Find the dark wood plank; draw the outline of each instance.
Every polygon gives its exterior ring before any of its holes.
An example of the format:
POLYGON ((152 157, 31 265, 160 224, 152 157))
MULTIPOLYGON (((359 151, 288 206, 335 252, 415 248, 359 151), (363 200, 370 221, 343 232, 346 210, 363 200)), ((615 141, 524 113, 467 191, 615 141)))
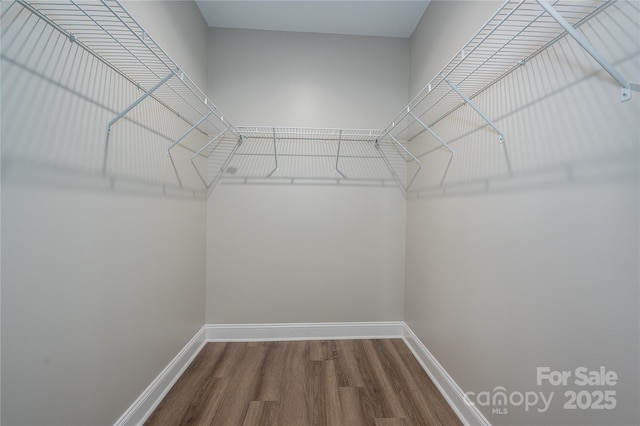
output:
POLYGON ((232 380, 225 395, 223 400, 211 421, 212 425, 228 426, 242 424, 247 412, 250 402, 253 401, 256 393, 257 383, 259 377, 258 373, 264 360, 266 350, 266 346, 252 346, 246 345, 244 348, 244 355, 236 364, 238 368, 235 369, 232 380))
POLYGON ((394 339, 390 341, 398 351, 405 367, 413 378, 416 385, 419 390, 424 402, 428 407, 433 416, 438 420, 436 424, 449 425, 460 425, 462 424, 430 378, 404 342, 400 339, 394 339))
POLYGON ((379 340, 375 346, 377 352, 385 370, 389 376, 393 387, 402 402, 406 417, 409 422, 415 424, 439 424, 437 417, 432 413, 430 408, 421 394, 412 374, 406 367, 401 357, 393 343, 389 340, 379 340))
POLYGON ((314 361, 321 361, 325 360, 323 344, 326 342, 317 340, 315 341, 310 341, 308 342, 310 349, 309 360, 314 361))
POLYGON ((265 342, 266 349, 265 360, 259 373, 259 378, 255 400, 262 401, 277 401, 281 399, 284 386, 284 380, 287 373, 285 370, 286 365, 283 361, 287 353, 287 346, 281 342, 265 342))
POLYGON ((215 388, 223 387, 224 383, 219 383, 217 379, 210 374, 211 367, 217 364, 228 348, 225 343, 203 348, 178 380, 146 422, 149 425, 170 423, 175 424, 192 424, 202 416, 202 412, 207 408, 209 399, 215 388), (161 416, 160 420, 157 416, 161 416))
POLYGON ((327 426, 341 426, 341 416, 342 416, 337 375, 333 359, 325 362, 325 397, 327 426))
POLYGON ((460 422, 404 343, 398 339, 356 340, 232 343, 207 343, 147 421, 146 425, 222 425, 227 426, 310 425, 345 426, 454 425, 460 422))
POLYGON ((251 401, 250 403, 242 426, 276 426, 278 402, 272 401, 251 401))
POLYGON ((359 389, 360 390, 362 388, 344 387, 339 387, 339 394, 340 402, 342 409, 342 425, 359 426, 364 426, 371 425, 364 414, 362 407, 359 389))
POLYGON ((365 351, 362 340, 357 340, 350 343, 350 351, 356 362, 358 373, 362 381, 363 385, 359 388, 364 412, 369 418, 369 424, 373 424, 373 418, 381 418, 392 417, 388 401, 385 401, 384 396, 381 391, 379 382, 373 373, 371 365, 365 351))
POLYGON ((403 418, 379 418, 375 419, 375 426, 406 426, 411 425, 403 418))
POLYGON ((285 373, 283 376, 283 384, 280 402, 281 402, 281 408, 278 419, 278 424, 283 425, 307 425, 307 415, 305 397, 304 368, 304 355, 306 348, 306 342, 282 342, 288 348, 284 359, 285 367, 285 373))
POLYGON ((335 365, 337 374, 339 375, 339 386, 346 387, 364 387, 364 383, 358 364, 357 355, 354 350, 355 349, 353 341, 344 340, 336 341, 336 349, 340 355, 340 362, 335 365))
POLYGON ((325 382, 324 361, 305 360, 305 371, 304 376, 305 390, 304 394, 307 414, 307 424, 312 425, 326 425, 326 419, 325 412, 326 408, 325 397, 325 382))
POLYGON ((388 375, 388 371, 386 371, 374 347, 378 341, 370 340, 361 340, 367 360, 370 366, 370 372, 372 381, 375 385, 375 392, 379 394, 384 409, 382 418, 402 418, 405 412, 402 402, 396 392, 396 390, 388 375))

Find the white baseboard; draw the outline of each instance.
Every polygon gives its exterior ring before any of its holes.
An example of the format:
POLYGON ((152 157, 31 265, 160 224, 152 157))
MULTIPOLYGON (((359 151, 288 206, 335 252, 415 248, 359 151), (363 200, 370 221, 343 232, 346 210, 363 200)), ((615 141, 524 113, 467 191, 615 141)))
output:
POLYGON ((466 425, 472 425, 491 426, 490 422, 483 415, 476 406, 465 403, 465 396, 463 391, 456 383, 437 360, 419 339, 406 323, 404 323, 404 332, 403 339, 416 358, 459 418, 466 425))
POLYGON ((152 382, 129 408, 116 422, 113 426, 120 426, 139 425, 143 424, 189 365, 202 348, 206 342, 206 336, 205 329, 203 326, 196 334, 152 382))
POLYGON ((352 322, 330 323, 285 323, 263 324, 215 324, 205 325, 207 341, 272 341, 334 339, 396 338, 403 336, 404 324, 401 320, 393 322, 352 322))
POLYGON ((402 338, 462 422, 468 425, 492 426, 476 407, 466 404, 464 393, 408 326, 402 321, 386 322, 307 323, 261 324, 209 324, 204 326, 179 353, 122 416, 116 421, 115 426, 141 425, 151 414, 206 342, 226 341, 225 342, 269 341, 337 339, 402 338))

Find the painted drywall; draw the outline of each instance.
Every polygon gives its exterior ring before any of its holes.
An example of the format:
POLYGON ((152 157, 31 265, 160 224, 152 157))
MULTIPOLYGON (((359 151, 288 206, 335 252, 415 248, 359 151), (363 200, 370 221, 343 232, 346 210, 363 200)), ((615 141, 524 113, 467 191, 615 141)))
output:
POLYGON ((121 2, 127 10, 140 24, 145 30, 189 76, 199 88, 206 92, 207 78, 207 55, 202 53, 207 51, 208 33, 208 28, 204 28, 206 24, 197 6, 193 7, 192 1, 179 0, 171 1, 157 1, 153 2, 136 0, 126 0, 121 2))
POLYGON ((401 320, 403 307, 402 286, 404 255, 404 201, 398 190, 383 188, 343 187, 272 186, 221 185, 211 196, 208 213, 207 292, 207 323, 279 323, 401 320))
MULTIPOLYGON (((413 186, 407 205, 405 320, 463 390, 475 393, 471 399, 493 425, 621 425, 638 424, 639 294, 639 228, 638 121, 640 101, 637 91, 630 102, 620 103, 618 86, 572 41, 564 39, 473 100, 504 130, 513 175, 508 175, 505 154, 495 132, 485 126, 467 106, 435 125, 433 129, 454 146, 457 153, 442 188, 439 184, 450 156, 441 149, 420 157, 426 165, 413 186), (581 404, 605 391, 615 392, 615 409, 564 409, 572 391, 583 392, 581 404), (615 385, 579 386, 575 369, 615 371, 618 379, 615 385), (519 403, 517 392, 555 392, 547 411, 540 402, 527 410, 519 403), (538 367, 571 372, 566 385, 550 386, 547 380, 537 385, 538 367), (502 391, 515 399, 505 405, 477 397, 483 391, 491 398, 502 391)), ((496 3, 433 1, 411 40, 411 85, 413 93, 427 83, 496 9, 496 3)), ((610 8, 608 14, 585 29, 588 37, 619 70, 633 81, 639 74, 637 35, 638 13, 629 7, 623 15, 610 8), (618 16, 613 23, 607 16, 618 16)), ((413 153, 424 154, 435 142, 424 135, 410 145, 413 153)))
MULTIPOLYGON (((398 188, 371 187, 367 188, 330 185, 225 185, 223 181, 211 194, 207 209, 207 323, 249 323, 401 320, 403 308, 405 202, 398 188)), ((209 94, 236 125, 249 125, 318 127, 380 128, 407 103, 409 48, 408 39, 324 35, 242 30, 211 29, 209 41, 209 94)))
MULTIPOLYGON (((114 149, 109 159, 106 180, 101 173, 107 122, 114 116, 113 109, 122 108, 139 93, 64 37, 59 39, 38 23, 31 37, 43 34, 38 43, 26 43, 19 52, 9 37, 3 39, 2 82, 2 367, 2 425, 112 425, 204 324, 205 266, 205 201, 176 189, 165 155, 166 142, 125 120, 113 132, 114 149), (128 161, 141 155, 145 161, 128 161)), ((195 80, 206 83, 206 63, 202 61, 207 29, 194 3, 193 2, 126 2, 143 25, 152 24, 149 31, 195 80)), ((169 127, 179 124, 150 103, 132 112, 140 120, 163 119, 169 127)))
POLYGON ((383 128, 407 102, 408 62, 408 39, 398 38, 330 35, 268 31, 225 29, 211 29, 209 35, 209 94, 235 125, 342 128, 383 128))

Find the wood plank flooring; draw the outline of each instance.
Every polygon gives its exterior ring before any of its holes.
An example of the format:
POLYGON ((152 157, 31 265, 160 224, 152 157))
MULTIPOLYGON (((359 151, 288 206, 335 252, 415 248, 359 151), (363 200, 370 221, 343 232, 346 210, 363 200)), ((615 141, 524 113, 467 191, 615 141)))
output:
POLYGON ((226 343, 207 343, 147 421, 145 425, 192 425, 251 426, 276 425, 280 426, 333 425, 358 426, 457 425, 461 423, 401 339, 377 339, 373 340, 350 340, 226 343))

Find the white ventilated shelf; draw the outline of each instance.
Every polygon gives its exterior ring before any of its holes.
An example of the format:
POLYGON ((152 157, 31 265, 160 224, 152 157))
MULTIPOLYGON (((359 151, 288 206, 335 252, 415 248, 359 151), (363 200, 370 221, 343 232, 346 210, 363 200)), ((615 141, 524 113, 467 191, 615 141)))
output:
MULTIPOLYGON (((97 0, 39 1, 16 0, 12 7, 23 7, 13 19, 18 19, 21 13, 30 13, 48 23, 66 35, 71 41, 76 42, 107 63, 146 93, 167 78, 166 82, 150 94, 192 125, 211 113, 210 118, 204 121, 220 131, 227 126, 221 113, 198 87, 125 9, 117 0, 97 0)), ((205 127, 201 122, 199 128, 204 131, 205 127)))
MULTIPOLYGON (((3 10, 3 58, 18 64, 33 72, 47 73, 46 67, 33 58, 38 44, 60 50, 61 55, 69 53, 59 41, 50 43, 54 31, 63 35, 67 43, 79 48, 96 58, 139 90, 125 103, 120 102, 111 119, 104 123, 105 141, 102 170, 105 175, 120 172, 121 167, 113 164, 113 156, 123 155, 112 147, 113 140, 131 135, 131 128, 122 131, 123 122, 132 121, 158 135, 166 144, 166 152, 172 166, 177 183, 182 187, 182 168, 174 159, 174 148, 182 148, 192 153, 198 152, 209 140, 222 132, 236 134, 235 128, 196 84, 168 55, 117 0, 88 0, 46 1, 16 0, 3 10), (150 128, 140 117, 139 111, 143 105, 148 107, 150 99, 172 113, 181 124, 175 122, 174 129, 170 131, 158 124, 150 128), (193 138, 194 133, 200 137, 193 138)), ((86 70, 70 70, 83 76, 86 70)), ((77 60, 73 57, 66 62, 77 60)), ((179 155, 181 161, 185 155, 179 155)))
MULTIPOLYGON (((234 127, 210 100, 125 9, 117 0, 77 0, 59 1, 15 0, 2 11, 3 59, 28 67, 38 62, 31 57, 20 58, 23 43, 37 44, 46 32, 33 30, 42 24, 63 35, 66 40, 94 56, 138 89, 136 97, 121 107, 105 125, 104 172, 108 171, 111 133, 117 134, 121 121, 131 120, 139 104, 152 98, 184 123, 176 135, 163 128, 145 128, 162 137, 178 184, 182 187, 183 163, 188 164, 190 172, 209 191, 221 180, 243 183, 262 181, 298 182, 367 183, 385 186, 395 184, 406 191, 423 165, 404 145, 426 131, 451 155, 449 165, 455 158, 455 150, 431 128, 464 105, 471 107, 493 131, 500 142, 508 143, 508 138, 489 116, 475 106, 473 99, 501 79, 562 38, 569 36, 575 39, 621 87, 621 101, 631 97, 630 84, 597 52, 581 34, 580 27, 596 16, 620 7, 616 0, 507 0, 486 23, 431 80, 384 130, 314 129, 271 127, 234 127), (180 156, 180 165, 176 168, 175 149, 181 147, 189 152, 180 156), (201 135, 201 142, 193 143, 193 133, 201 135), (407 163, 417 164, 408 174, 407 163)), ((637 4, 625 2, 625 7, 638 8, 637 4)))
MULTIPOLYGON (((392 121, 383 132, 383 140, 390 139, 404 144, 427 132, 450 154, 449 165, 455 158, 455 150, 433 130, 434 126, 458 109, 466 105, 474 109, 494 132, 497 142, 503 143, 508 142, 508 136, 482 111, 475 106, 473 99, 503 78, 527 63, 531 59, 564 37, 573 37, 594 59, 594 64, 602 66, 619 86, 621 102, 631 98, 630 84, 595 51, 579 31, 580 27, 598 15, 620 7, 616 0, 582 0, 574 1, 558 0, 549 2, 541 0, 507 0, 486 23, 430 81, 392 121)), ((624 8, 638 8, 637 4, 625 3, 624 8)), ((510 165, 506 156, 507 166, 510 172, 510 165)))
MULTIPOLYGON (((231 160, 225 165, 220 178, 228 183, 253 183, 268 182, 284 184, 338 184, 384 186, 395 186, 397 179, 406 179, 393 173, 404 173, 406 163, 395 149, 387 144, 381 145, 377 143, 381 130, 262 127, 236 127, 243 140, 236 148, 231 160)), ((214 172, 220 163, 229 156, 223 151, 212 168, 214 172)), ((233 147, 228 145, 227 151, 233 147)))

